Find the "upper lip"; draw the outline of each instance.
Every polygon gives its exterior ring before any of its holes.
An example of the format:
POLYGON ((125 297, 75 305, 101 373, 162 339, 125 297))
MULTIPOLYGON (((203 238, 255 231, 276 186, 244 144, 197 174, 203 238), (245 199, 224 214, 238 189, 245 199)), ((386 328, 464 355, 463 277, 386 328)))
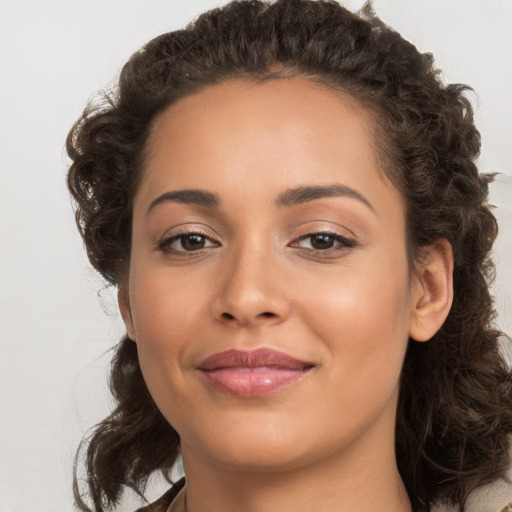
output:
POLYGON ((208 357, 199 364, 199 369, 209 371, 225 368, 230 368, 243 367, 247 368, 272 367, 294 370, 304 370, 315 365, 295 358, 285 353, 272 349, 262 348, 250 351, 234 349, 216 353, 208 357))

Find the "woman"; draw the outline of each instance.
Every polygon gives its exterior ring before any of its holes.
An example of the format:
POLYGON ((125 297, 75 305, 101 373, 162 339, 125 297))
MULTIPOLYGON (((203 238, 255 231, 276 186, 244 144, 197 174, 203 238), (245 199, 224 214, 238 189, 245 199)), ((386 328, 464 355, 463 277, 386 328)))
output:
MULTIPOLYGON (((356 16, 332 1, 280 0, 272 4, 250 0, 208 12, 184 30, 162 35, 149 43, 123 67, 117 92, 101 104, 89 106, 68 136, 69 186, 77 205, 77 220, 92 264, 118 291, 119 304, 127 330, 112 363, 112 389, 118 406, 95 430, 87 447, 88 492, 96 511, 117 503, 125 485, 141 492, 149 475, 158 470, 168 475, 181 454, 186 479, 145 510, 200 511, 256 510, 393 511, 427 510, 431 504, 452 504, 462 510, 472 490, 503 477, 508 466, 508 437, 512 431, 512 383, 502 356, 488 287, 493 268, 489 253, 498 227, 486 204, 489 176, 479 176, 474 161, 481 146, 464 86, 442 84, 429 54, 422 54, 367 10, 356 16)), ((76 499, 82 510, 89 510, 76 484, 76 499)))

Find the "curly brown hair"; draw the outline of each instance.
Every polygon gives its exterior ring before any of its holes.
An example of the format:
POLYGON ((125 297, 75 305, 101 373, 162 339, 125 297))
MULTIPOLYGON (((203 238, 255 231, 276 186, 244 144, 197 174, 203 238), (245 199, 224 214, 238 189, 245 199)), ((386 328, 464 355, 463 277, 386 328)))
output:
MULTIPOLYGON (((68 185, 76 204, 76 218, 91 263, 111 285, 123 285, 130 259, 132 203, 143 172, 145 146, 153 119, 172 103, 209 85, 240 76, 259 82, 285 76, 302 76, 349 94, 374 114, 376 144, 384 172, 403 194, 406 204, 407 244, 411 262, 420 257, 421 250, 441 237, 450 241, 454 256, 454 303, 442 328, 427 344, 410 341, 402 373, 396 430, 397 465, 415 509, 436 502, 453 503, 461 510, 471 490, 504 476, 509 463, 507 451, 512 425, 512 385, 508 368, 501 354, 489 286, 495 273, 489 254, 497 233, 497 223, 487 204, 490 176, 480 175, 474 163, 480 148, 480 135, 474 125, 472 106, 464 94, 468 86, 442 83, 430 54, 423 54, 376 17, 368 5, 355 15, 332 0, 236 1, 203 14, 185 29, 160 35, 134 54, 123 68, 116 90, 88 107, 69 133, 66 147, 72 162, 68 177, 68 185)), ((156 408, 143 379, 138 361, 136 344, 126 337, 119 344, 112 362, 111 387, 117 405, 111 415, 96 427, 86 445, 87 490, 97 512, 118 503, 125 485, 142 492, 149 476, 158 469, 168 476, 179 454, 179 436, 156 408)), ((80 509, 89 511, 75 478, 75 496, 80 509)))

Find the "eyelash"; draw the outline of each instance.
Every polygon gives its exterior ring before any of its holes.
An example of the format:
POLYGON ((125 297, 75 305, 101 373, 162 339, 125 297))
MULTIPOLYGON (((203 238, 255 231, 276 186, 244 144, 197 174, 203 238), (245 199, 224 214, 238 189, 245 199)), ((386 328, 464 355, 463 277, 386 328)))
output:
POLYGON ((212 245, 209 247, 218 247, 220 244, 207 235, 197 230, 193 230, 189 231, 184 231, 163 239, 157 245, 158 250, 168 254, 190 255, 191 254, 196 253, 206 248, 204 247, 194 250, 188 250, 184 249, 180 250, 172 249, 171 246, 174 242, 181 240, 181 244, 183 248, 183 241, 188 237, 196 236, 201 238, 206 241, 212 242, 212 245))
MULTIPOLYGON (((166 254, 171 254, 183 256, 190 256, 198 253, 213 247, 219 247, 220 243, 214 240, 209 236, 197 230, 191 230, 178 233, 163 239, 157 243, 157 249, 166 254), (188 250, 183 247, 184 240, 188 237, 194 236, 201 238, 204 243, 210 243, 210 246, 188 250), (172 244, 181 240, 182 249, 178 250, 171 248, 172 244)), ((330 239, 333 244, 338 244, 338 247, 329 247, 322 249, 311 247, 302 247, 303 250, 323 256, 326 256, 356 247, 358 245, 356 241, 345 237, 333 232, 327 231, 317 231, 302 236, 296 239, 289 244, 290 247, 298 247, 298 243, 310 239, 310 244, 313 237, 319 237, 323 236, 330 239)))
POLYGON ((328 255, 355 247, 357 244, 354 240, 350 239, 333 232, 327 231, 319 231, 317 232, 309 233, 297 239, 290 244, 292 247, 296 247, 300 241, 303 241, 309 239, 311 244, 313 237, 324 237, 329 238, 332 243, 334 244, 338 243, 338 247, 330 247, 323 249, 313 247, 303 248, 302 249, 322 255, 328 255))

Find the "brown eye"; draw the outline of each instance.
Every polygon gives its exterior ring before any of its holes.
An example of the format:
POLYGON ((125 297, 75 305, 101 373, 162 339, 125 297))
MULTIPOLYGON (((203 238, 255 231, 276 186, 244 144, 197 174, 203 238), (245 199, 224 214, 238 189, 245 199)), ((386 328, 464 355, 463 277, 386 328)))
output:
POLYGON ((331 235, 323 233, 319 233, 321 234, 310 235, 310 241, 312 249, 328 249, 333 247, 335 241, 335 237, 331 235))
POLYGON ((206 241, 205 237, 201 235, 197 234, 192 234, 188 235, 181 236, 181 245, 185 251, 191 251, 200 249, 204 248, 206 241))
POLYGON ((293 242, 292 246, 312 251, 327 251, 332 250, 336 251, 350 248, 356 246, 355 242, 342 236, 332 233, 313 233, 300 237, 297 241, 293 242))
POLYGON ((202 249, 219 246, 218 243, 199 233, 185 233, 173 236, 162 241, 158 244, 158 248, 162 251, 169 253, 181 253, 198 251, 202 249))

